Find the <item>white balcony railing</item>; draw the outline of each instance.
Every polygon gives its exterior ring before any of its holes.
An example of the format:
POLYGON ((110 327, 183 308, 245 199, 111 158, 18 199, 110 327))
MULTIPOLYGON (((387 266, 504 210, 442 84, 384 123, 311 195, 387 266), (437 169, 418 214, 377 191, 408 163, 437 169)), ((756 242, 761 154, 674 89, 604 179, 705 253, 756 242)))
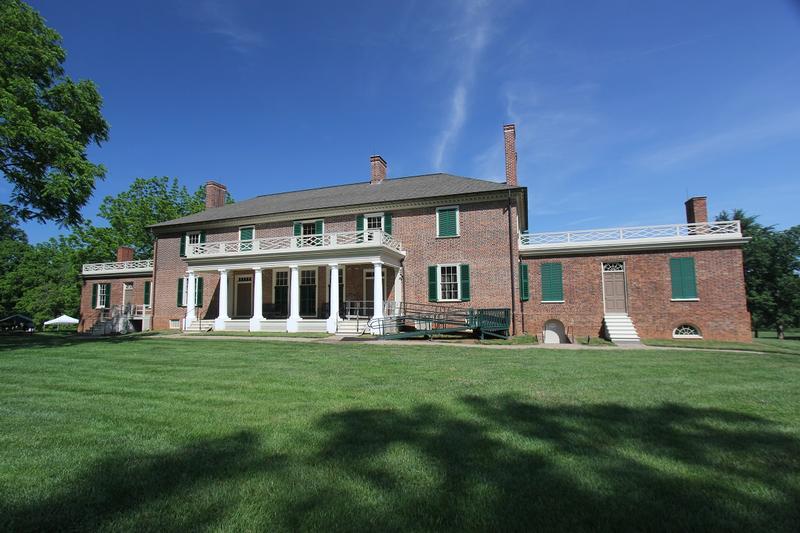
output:
POLYGON ((139 260, 120 262, 97 263, 91 264, 84 264, 82 267, 82 274, 125 273, 134 273, 152 271, 154 263, 152 259, 148 260, 139 260))
POLYGON ((379 230, 362 231, 333 233, 302 236, 292 236, 254 239, 247 241, 230 241, 189 244, 186 250, 187 257, 191 258, 196 257, 239 255, 243 254, 252 255, 287 252, 298 250, 304 251, 383 246, 400 252, 402 248, 401 243, 386 232, 379 230))
POLYGON ((740 221, 731 221, 702 223, 663 225, 587 230, 563 232, 529 233, 520 235, 520 248, 549 248, 570 247, 584 245, 588 247, 610 244, 617 244, 654 241, 691 241, 697 239, 720 239, 741 237, 740 221))

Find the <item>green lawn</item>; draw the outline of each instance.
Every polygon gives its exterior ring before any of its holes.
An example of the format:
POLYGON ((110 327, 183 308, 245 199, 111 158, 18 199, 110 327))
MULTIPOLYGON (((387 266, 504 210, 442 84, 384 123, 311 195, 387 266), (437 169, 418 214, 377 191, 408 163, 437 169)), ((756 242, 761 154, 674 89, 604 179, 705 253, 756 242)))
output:
POLYGON ((146 336, 100 340, 38 335, 20 339, 0 337, 0 531, 37 530, 396 530, 684 530, 797 531, 800 527, 800 357, 787 354, 765 355, 668 350, 511 350, 418 344, 404 347, 358 343, 321 344, 207 339, 180 340, 146 336))
POLYGON ((717 341, 697 339, 646 339, 642 341, 649 346, 666 347, 717 349, 743 351, 754 351, 770 353, 778 353, 800 355, 800 340, 779 340, 776 338, 754 338, 752 342, 748 343, 742 342, 735 342, 717 341))

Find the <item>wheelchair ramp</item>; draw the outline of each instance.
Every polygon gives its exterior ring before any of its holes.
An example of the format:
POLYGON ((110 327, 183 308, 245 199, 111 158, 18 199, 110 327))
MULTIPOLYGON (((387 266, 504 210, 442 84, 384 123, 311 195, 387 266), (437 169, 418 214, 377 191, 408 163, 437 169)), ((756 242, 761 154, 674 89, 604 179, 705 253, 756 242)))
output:
POLYGON ((387 306, 387 317, 369 320, 368 328, 372 333, 386 339, 422 338, 431 338, 435 335, 450 333, 471 332, 483 339, 487 336, 498 338, 507 338, 510 330, 510 308, 487 308, 451 307, 428 304, 400 303, 387 306))

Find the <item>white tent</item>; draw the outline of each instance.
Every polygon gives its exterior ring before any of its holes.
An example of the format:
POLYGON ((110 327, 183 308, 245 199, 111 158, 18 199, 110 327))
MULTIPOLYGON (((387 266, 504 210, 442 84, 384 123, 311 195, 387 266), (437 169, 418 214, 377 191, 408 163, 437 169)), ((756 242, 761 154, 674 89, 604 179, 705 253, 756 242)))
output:
POLYGON ((67 315, 61 315, 60 317, 44 322, 44 326, 58 325, 56 326, 65 325, 74 325, 79 323, 79 320, 71 317, 67 315))

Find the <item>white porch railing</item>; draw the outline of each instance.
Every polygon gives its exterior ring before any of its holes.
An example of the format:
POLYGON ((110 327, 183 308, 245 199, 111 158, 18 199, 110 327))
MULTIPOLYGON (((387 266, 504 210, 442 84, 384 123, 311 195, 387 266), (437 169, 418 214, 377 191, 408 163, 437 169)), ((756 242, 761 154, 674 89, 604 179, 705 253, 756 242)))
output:
POLYGON ((345 248, 382 246, 398 251, 402 250, 402 244, 390 234, 380 230, 361 231, 319 234, 320 235, 292 236, 254 239, 249 241, 230 241, 199 243, 188 245, 186 251, 187 257, 197 257, 259 254, 285 252, 295 250, 340 249, 345 248))
POLYGON ((121 262, 98 263, 90 264, 84 264, 82 267, 82 274, 122 273, 129 272, 145 272, 153 269, 154 262, 151 258, 150 260, 140 260, 121 262))
POLYGON ((741 237, 740 221, 732 221, 701 223, 647 226, 586 230, 563 232, 529 233, 520 235, 520 246, 524 248, 551 247, 556 248, 562 245, 599 245, 603 244, 636 241, 661 240, 665 241, 676 240, 691 240, 695 238, 734 237, 741 237))

